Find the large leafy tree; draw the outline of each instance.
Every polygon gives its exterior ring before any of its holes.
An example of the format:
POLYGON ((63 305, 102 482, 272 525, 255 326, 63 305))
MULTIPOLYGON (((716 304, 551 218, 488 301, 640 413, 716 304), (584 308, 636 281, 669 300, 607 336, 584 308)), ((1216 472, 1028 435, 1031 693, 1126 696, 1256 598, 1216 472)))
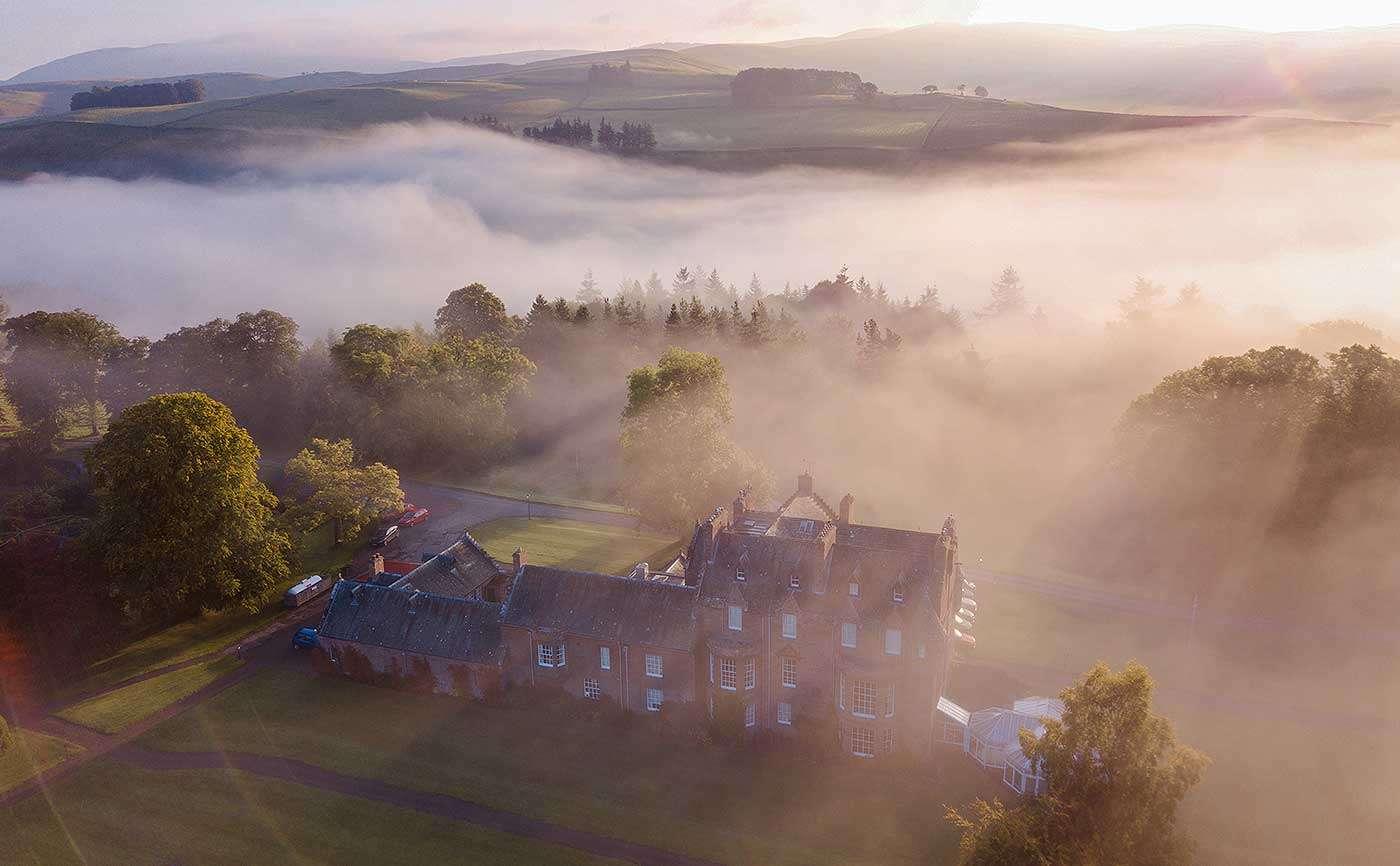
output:
POLYGON ((51 448, 62 432, 65 411, 80 408, 93 435, 99 432, 104 381, 110 367, 144 351, 144 341, 126 340, 114 325, 80 309, 63 312, 37 311, 5 320, 3 328, 12 351, 4 370, 10 395, 31 442, 40 450, 51 448))
POLYGON ((1153 682, 1145 667, 1134 662, 1116 674, 1101 662, 1061 695, 1066 707, 1062 720, 1046 720, 1046 730, 1039 739, 1023 730, 1022 751, 1045 774, 1049 793, 1011 805, 977 803, 969 816, 950 810, 949 818, 962 832, 960 863, 970 866, 1119 866, 1175 866, 1192 862, 1193 844, 1178 826, 1177 810, 1186 793, 1198 783, 1209 762, 1203 754, 1178 743, 1169 721, 1152 711, 1153 682))
MULTIPOLYGON (((515 323, 507 313, 503 301, 480 283, 473 283, 449 294, 443 306, 436 313, 435 326, 439 336, 471 340, 483 337, 509 338, 515 331, 515 323)), ((591 278, 591 270, 586 285, 591 278)))
POLYGON ((337 545, 345 537, 353 537, 383 512, 403 510, 405 493, 400 489, 398 472, 381 462, 359 465, 352 442, 347 439, 332 441, 314 437, 308 447, 303 449, 287 463, 284 471, 298 493, 289 500, 288 517, 302 532, 332 520, 337 545))
POLYGON ((664 352, 657 365, 634 369, 627 378, 628 401, 621 420, 621 444, 628 501, 655 523, 683 526, 699 514, 731 498, 737 489, 748 486, 755 500, 765 499, 772 482, 767 472, 731 440, 732 410, 729 389, 720 359, 703 353, 674 348, 664 352))
POLYGON ((258 449, 227 407, 200 392, 153 396, 125 410, 86 457, 99 510, 92 537, 124 612, 137 619, 156 619, 236 606, 252 610, 265 601, 276 585, 288 576, 289 541, 273 520, 276 498, 257 478, 258 449))
POLYGON ((155 394, 199 389, 229 406, 240 423, 260 437, 285 438, 293 429, 298 411, 298 367, 302 354, 296 321, 269 309, 254 313, 242 313, 234 320, 217 319, 171 333, 152 344, 146 367, 146 388, 155 394))

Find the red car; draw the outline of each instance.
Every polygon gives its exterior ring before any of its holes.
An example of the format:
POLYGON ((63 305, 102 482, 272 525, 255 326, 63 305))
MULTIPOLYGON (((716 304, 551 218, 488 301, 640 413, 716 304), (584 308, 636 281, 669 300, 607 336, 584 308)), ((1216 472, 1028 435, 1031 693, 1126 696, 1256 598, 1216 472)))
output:
POLYGON ((424 523, 428 518, 430 514, 430 509, 419 507, 417 508, 411 508, 403 513, 399 520, 399 526, 414 526, 424 523))

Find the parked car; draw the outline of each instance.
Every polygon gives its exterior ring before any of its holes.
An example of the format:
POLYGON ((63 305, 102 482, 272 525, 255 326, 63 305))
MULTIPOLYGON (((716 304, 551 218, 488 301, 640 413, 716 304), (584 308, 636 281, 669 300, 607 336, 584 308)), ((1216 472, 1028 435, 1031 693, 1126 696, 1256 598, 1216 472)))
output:
POLYGON ((430 514, 430 509, 423 507, 406 510, 400 518, 398 524, 400 526, 414 526, 424 523, 428 518, 430 514))
POLYGON ((328 589, 333 584, 318 575, 312 575, 299 582, 287 590, 284 596, 284 606, 288 608, 296 608, 306 603, 328 589))
POLYGON ((399 525, 395 524, 386 528, 376 536, 371 542, 371 547, 383 547, 396 541, 398 538, 400 530, 399 525))
POLYGON ((308 649, 315 648, 318 644, 318 634, 316 629, 311 627, 302 627, 295 632, 292 638, 292 645, 293 649, 308 649))

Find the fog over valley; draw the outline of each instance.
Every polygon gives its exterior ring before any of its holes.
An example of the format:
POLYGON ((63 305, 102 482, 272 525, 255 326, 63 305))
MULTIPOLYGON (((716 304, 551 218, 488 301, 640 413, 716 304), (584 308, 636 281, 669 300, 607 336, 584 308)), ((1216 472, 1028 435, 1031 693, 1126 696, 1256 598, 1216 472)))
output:
POLYGON ((968 310, 982 303, 988 283, 1009 263, 1023 271, 1032 301, 1061 323, 1096 326, 1138 274, 1174 286, 1196 280, 1228 308, 1278 307, 1304 319, 1357 311, 1393 315, 1400 248, 1400 137, 1381 128, 1271 131, 1239 127, 1119 136, 1081 144, 1004 146, 993 159, 943 172, 903 177, 797 169, 738 176, 621 162, 443 124, 387 127, 337 144, 245 154, 246 169, 232 180, 209 184, 46 177, 0 186, 0 233, 12 253, 0 259, 0 283, 14 308, 81 306, 151 337, 194 320, 267 305, 294 316, 310 334, 367 320, 408 324, 429 319, 447 290, 470 281, 485 282, 519 313, 536 294, 572 296, 587 268, 610 295, 619 281, 701 265, 742 286, 756 272, 769 292, 814 283, 846 265, 904 298, 934 283, 947 301, 968 310))

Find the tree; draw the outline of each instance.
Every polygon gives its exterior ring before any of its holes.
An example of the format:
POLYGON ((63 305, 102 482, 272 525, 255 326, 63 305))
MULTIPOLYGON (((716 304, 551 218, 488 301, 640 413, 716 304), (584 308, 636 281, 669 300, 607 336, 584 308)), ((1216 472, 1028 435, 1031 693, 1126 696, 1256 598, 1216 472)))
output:
POLYGON ((125 614, 141 621, 238 606, 255 611, 288 575, 289 540, 274 522, 275 497, 257 478, 259 450, 226 406, 199 392, 153 396, 125 410, 86 457, 98 508, 91 538, 125 614))
POLYGON ((721 360, 703 353, 673 347, 663 354, 657 365, 634 369, 627 377, 628 400, 621 419, 621 445, 628 500, 651 521, 680 528, 688 524, 694 517, 731 497, 736 489, 752 485, 755 499, 763 499, 772 484, 766 472, 728 437, 733 417, 729 390, 721 360))
POLYGON ((403 511, 405 495, 400 488, 398 472, 382 463, 358 465, 353 443, 348 439, 333 441, 314 437, 309 445, 286 463, 285 474, 298 493, 288 500, 288 519, 300 532, 306 532, 329 521, 333 523, 334 544, 339 545, 344 537, 353 538, 383 513, 403 511))
POLYGON ((6 754, 14 745, 15 739, 9 724, 4 715, 0 713, 0 755, 6 754))
POLYGON ((597 283, 590 267, 586 272, 576 296, 577 300, 581 303, 587 305, 596 303, 602 298, 602 294, 597 287, 597 283))
POLYGON ((883 332, 874 318, 866 321, 857 337, 857 349, 858 359, 862 365, 869 367, 880 367, 890 362, 898 353, 902 340, 900 336, 886 327, 883 332))
POLYGON ((988 96, 989 92, 985 86, 979 85, 975 88, 974 92, 976 96, 984 98, 988 96))
POLYGON ((514 326, 502 301, 481 283, 473 283, 449 294, 444 304, 437 312, 435 322, 437 334, 442 337, 457 337, 464 340, 476 339, 480 337, 509 338, 514 332, 514 326))
POLYGON ((1137 276, 1132 292, 1126 297, 1118 301, 1124 324, 1141 325, 1148 323, 1152 320, 1160 299, 1166 294, 1166 288, 1142 276, 1137 276))
POLYGON ((4 371, 10 394, 34 448, 45 451, 53 447, 62 431, 64 410, 82 408, 92 436, 99 433, 104 380, 111 365, 133 353, 144 353, 145 341, 129 341, 122 336, 116 327, 80 309, 55 313, 37 311, 4 321, 4 331, 12 351, 4 371))
POLYGON ((968 86, 967 84, 960 84, 957 86, 957 90, 960 96, 965 95, 966 90, 968 86))
POLYGON ((925 85, 922 89, 922 92, 927 93, 935 93, 939 91, 938 85, 934 84, 925 85))
POLYGON ((1008 266, 991 288, 991 298, 989 304, 977 315, 982 318, 999 318, 1023 313, 1027 305, 1025 290, 1018 272, 1014 267, 1008 266))
POLYGON ((1060 695, 1066 706, 1062 720, 1044 719, 1045 733, 1038 739, 1028 731, 1021 731, 1021 749, 1046 778, 1048 793, 1010 806, 979 802, 970 817, 950 809, 948 817, 962 833, 959 862, 968 866, 1039 864, 1062 866, 1129 864, 1136 866, 1173 866, 1190 863, 1194 846, 1177 825, 1177 809, 1188 791, 1198 783, 1210 761, 1202 754, 1178 743, 1170 722, 1152 711, 1153 681, 1144 666, 1132 661, 1119 674, 1100 663, 1060 695))

